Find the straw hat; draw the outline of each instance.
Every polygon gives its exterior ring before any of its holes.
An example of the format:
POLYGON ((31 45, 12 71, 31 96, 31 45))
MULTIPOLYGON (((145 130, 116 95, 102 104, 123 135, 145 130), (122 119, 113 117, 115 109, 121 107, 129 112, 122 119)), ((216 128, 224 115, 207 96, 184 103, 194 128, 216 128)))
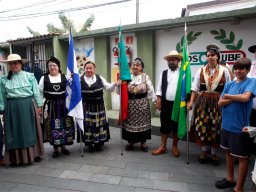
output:
POLYGON ((9 56, 8 54, 7 60, 3 60, 0 62, 6 63, 14 61, 22 61, 23 63, 28 61, 26 60, 28 59, 23 59, 19 56, 21 55, 15 54, 10 54, 9 56))
POLYGON ((166 60, 169 58, 173 58, 171 57, 177 58, 181 60, 182 60, 182 55, 177 52, 176 50, 173 50, 169 52, 164 58, 166 60))

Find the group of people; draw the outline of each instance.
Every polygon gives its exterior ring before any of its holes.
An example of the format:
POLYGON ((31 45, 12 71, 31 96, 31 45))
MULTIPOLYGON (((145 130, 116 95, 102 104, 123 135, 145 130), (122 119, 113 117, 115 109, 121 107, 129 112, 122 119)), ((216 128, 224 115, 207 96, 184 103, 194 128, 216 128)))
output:
MULTIPOLYGON (((187 102, 187 112, 193 109, 190 131, 202 151, 199 157, 199 163, 206 163, 210 162, 214 165, 219 165, 220 161, 216 153, 219 146, 226 150, 226 156, 228 173, 227 178, 216 182, 215 186, 220 189, 234 187, 233 191, 242 191, 248 167, 248 163, 250 139, 248 134, 241 132, 243 128, 250 125, 250 116, 252 109, 252 99, 256 94, 256 79, 247 77, 251 66, 251 60, 247 58, 238 59, 233 66, 235 79, 232 72, 227 65, 220 63, 220 49, 216 44, 211 44, 206 47, 207 63, 196 72, 191 89, 191 96, 187 102), (234 179, 234 157, 239 159, 238 179, 236 183, 234 179)), ((34 161, 39 163, 44 153, 43 146, 43 141, 49 142, 53 147, 52 157, 56 159, 60 154, 70 155, 70 151, 65 146, 72 145, 75 138, 75 128, 73 118, 69 116, 66 106, 66 76, 60 71, 60 61, 52 56, 46 63, 48 71, 42 76, 38 85, 33 74, 23 71, 24 61, 18 54, 10 54, 5 62, 9 64, 10 70, 7 76, 3 76, 0 80, 0 112, 4 117, 5 149, 4 160, 5 165, 10 163, 14 166, 22 164, 30 164, 34 161)), ((131 71, 131 80, 128 84, 128 117, 122 124, 122 138, 128 142, 124 149, 130 151, 135 149, 133 144, 140 143, 141 151, 148 152, 146 141, 151 139, 151 116, 149 98, 154 103, 156 108, 160 111, 160 126, 161 139, 159 148, 153 150, 151 155, 158 155, 166 153, 168 136, 172 133, 173 142, 171 152, 174 157, 180 157, 178 146, 178 124, 171 119, 180 71, 180 64, 182 60, 182 55, 173 49, 164 57, 169 68, 163 71, 158 82, 156 92, 148 75, 143 72, 144 64, 142 58, 137 58, 132 62, 131 71)), ((81 92, 84 114, 84 132, 78 131, 77 142, 83 141, 88 148, 88 152, 101 151, 103 146, 110 138, 109 126, 107 120, 103 96, 103 90, 120 92, 120 81, 113 83, 109 83, 101 76, 96 74, 96 64, 90 61, 84 64, 84 74, 80 77, 81 87, 81 92)), ((2 150, 2 136, 1 134, 0 146, 2 150)), ((0 133, 3 133, 1 123, 0 125, 0 133)))

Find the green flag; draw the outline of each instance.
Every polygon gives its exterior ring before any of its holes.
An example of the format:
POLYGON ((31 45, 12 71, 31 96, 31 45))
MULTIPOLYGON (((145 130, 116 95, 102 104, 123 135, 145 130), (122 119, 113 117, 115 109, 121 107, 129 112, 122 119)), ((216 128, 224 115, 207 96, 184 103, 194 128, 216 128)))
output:
POLYGON ((120 80, 123 81, 131 81, 131 77, 130 70, 127 59, 125 48, 122 32, 122 30, 121 26, 118 27, 119 37, 119 44, 118 42, 119 53, 118 60, 120 72, 120 80))
POLYGON ((186 133, 187 124, 186 117, 187 116, 186 103, 187 98, 191 91, 191 72, 187 48, 186 36, 185 34, 183 41, 183 56, 179 77, 176 94, 174 103, 173 108, 172 116, 172 120, 178 122, 178 136, 181 140, 182 139, 186 133))

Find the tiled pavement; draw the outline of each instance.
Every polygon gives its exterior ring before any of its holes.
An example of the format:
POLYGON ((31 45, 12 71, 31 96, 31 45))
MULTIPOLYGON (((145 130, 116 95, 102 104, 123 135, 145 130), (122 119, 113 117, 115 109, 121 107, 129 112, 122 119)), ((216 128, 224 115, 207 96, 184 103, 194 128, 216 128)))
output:
MULTIPOLYGON (((152 139, 147 143, 150 150, 149 152, 141 152, 138 145, 135 151, 128 152, 124 151, 122 156, 121 154, 120 129, 111 127, 111 139, 103 148, 101 152, 88 153, 85 148, 84 157, 81 157, 80 146, 78 143, 67 148, 71 151, 71 156, 66 156, 62 155, 55 159, 51 157, 52 149, 50 145, 45 142, 45 149, 46 153, 43 161, 30 166, 18 167, 14 168, 8 167, 0 167, 0 191, 11 191, 9 192, 22 191, 26 192, 33 191, 47 191, 66 192, 70 191, 107 192, 155 192, 178 191, 186 192, 209 191, 223 191, 217 190, 214 186, 214 182, 225 177, 226 171, 224 155, 222 151, 218 152, 221 160, 221 165, 217 167, 210 164, 203 165, 198 163, 199 148, 194 143, 190 143, 190 153, 189 164, 187 164, 187 145, 186 141, 180 141, 179 146, 181 152, 181 156, 177 158, 172 156, 169 147, 167 153, 159 156, 152 156, 150 151, 158 146, 160 141, 160 137, 152 134, 152 139)), ((255 155, 250 160, 250 166, 247 177, 245 191, 251 191, 251 172, 253 168, 255 155)), ((168 146, 171 146, 172 139, 169 139, 168 146)), ((127 144, 124 141, 123 145, 127 144)))

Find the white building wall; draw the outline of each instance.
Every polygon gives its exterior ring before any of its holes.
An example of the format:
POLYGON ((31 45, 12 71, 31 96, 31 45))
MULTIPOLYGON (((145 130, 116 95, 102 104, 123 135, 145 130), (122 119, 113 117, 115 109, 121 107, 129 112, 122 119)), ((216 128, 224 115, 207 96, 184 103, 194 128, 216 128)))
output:
MULTIPOLYGON (((206 63, 206 56, 205 58, 206 47, 208 44, 213 43, 218 44, 222 52, 221 55, 222 59, 228 62, 231 67, 235 60, 242 57, 247 57, 251 59, 251 60, 255 60, 254 54, 250 53, 248 50, 249 46, 256 45, 256 33, 255 35, 256 27, 256 18, 253 19, 241 20, 239 24, 233 26, 230 21, 222 22, 218 23, 204 24, 193 26, 187 26, 187 33, 193 31, 193 33, 202 32, 192 43, 188 48, 189 54, 191 58, 190 59, 192 74, 194 76, 198 68, 199 68, 206 63), (234 39, 233 43, 226 44, 219 42, 225 38, 221 38, 220 40, 216 39, 216 35, 211 34, 210 31, 215 30, 220 32, 220 28, 226 33, 226 39, 230 39, 230 34, 232 31, 234 35, 234 39), (236 46, 238 41, 242 42, 241 48, 238 50, 231 50, 229 46, 231 45, 236 46)), ((184 34, 184 30, 183 26, 178 28, 172 28, 168 30, 160 30, 156 31, 156 71, 155 81, 157 86, 157 83, 160 75, 163 70, 167 69, 167 64, 163 57, 171 50, 176 49, 176 45, 180 42, 182 37, 184 34)))

